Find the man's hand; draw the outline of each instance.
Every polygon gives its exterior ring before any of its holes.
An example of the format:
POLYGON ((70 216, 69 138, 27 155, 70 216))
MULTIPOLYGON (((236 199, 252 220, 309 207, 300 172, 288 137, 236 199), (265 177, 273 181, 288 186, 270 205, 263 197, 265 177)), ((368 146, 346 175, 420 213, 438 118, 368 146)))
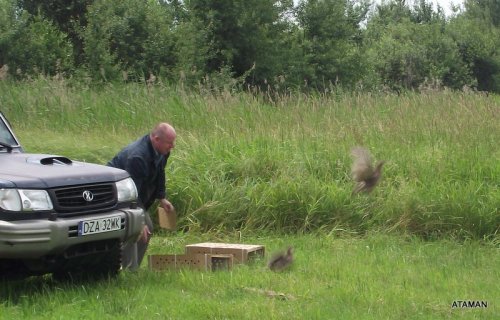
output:
POLYGON ((144 243, 148 243, 148 241, 150 237, 151 233, 147 225, 144 225, 144 227, 137 241, 142 241, 144 243))
POLYGON ((162 208, 168 213, 174 212, 175 210, 174 206, 166 199, 161 199, 159 203, 162 208))

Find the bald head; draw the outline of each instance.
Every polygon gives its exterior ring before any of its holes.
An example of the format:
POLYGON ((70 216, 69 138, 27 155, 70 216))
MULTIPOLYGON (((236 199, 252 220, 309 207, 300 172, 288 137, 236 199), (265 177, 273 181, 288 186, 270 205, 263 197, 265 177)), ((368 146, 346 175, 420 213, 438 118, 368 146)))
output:
POLYGON ((175 146, 176 133, 174 128, 169 124, 164 122, 156 125, 152 131, 150 135, 151 142, 155 150, 159 153, 165 155, 169 153, 175 146))

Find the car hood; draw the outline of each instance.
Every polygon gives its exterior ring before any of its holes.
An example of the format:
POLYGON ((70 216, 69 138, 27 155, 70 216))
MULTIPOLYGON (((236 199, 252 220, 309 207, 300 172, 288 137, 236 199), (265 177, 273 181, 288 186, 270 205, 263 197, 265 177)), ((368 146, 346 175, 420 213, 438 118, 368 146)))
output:
POLYGON ((64 157, 52 155, 40 154, 14 153, 0 153, 0 188, 11 188, 15 187, 19 188, 42 189, 65 186, 111 182, 115 182, 130 176, 127 172, 123 170, 96 164, 74 161, 64 157))

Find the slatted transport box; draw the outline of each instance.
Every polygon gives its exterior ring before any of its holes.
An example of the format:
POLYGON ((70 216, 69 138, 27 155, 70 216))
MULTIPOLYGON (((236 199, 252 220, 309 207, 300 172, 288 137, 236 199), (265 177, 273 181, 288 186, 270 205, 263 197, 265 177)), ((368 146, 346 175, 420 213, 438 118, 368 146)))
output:
POLYGON ((212 254, 230 254, 234 256, 234 263, 245 263, 254 257, 258 255, 263 257, 265 249, 262 245, 231 244, 227 243, 208 243, 201 243, 186 245, 186 254, 203 254, 207 253, 212 254))
POLYGON ((167 269, 191 268, 205 271, 228 270, 233 267, 233 255, 204 254, 196 254, 190 255, 186 254, 182 255, 177 255, 149 255, 149 269, 159 271, 167 269))
POLYGON ((150 270, 178 269, 186 267, 195 269, 211 271, 218 270, 224 270, 231 269, 235 263, 245 263, 257 256, 264 256, 265 247, 261 245, 229 244, 227 243, 199 243, 185 246, 185 254, 163 255, 149 255, 148 260, 150 270))

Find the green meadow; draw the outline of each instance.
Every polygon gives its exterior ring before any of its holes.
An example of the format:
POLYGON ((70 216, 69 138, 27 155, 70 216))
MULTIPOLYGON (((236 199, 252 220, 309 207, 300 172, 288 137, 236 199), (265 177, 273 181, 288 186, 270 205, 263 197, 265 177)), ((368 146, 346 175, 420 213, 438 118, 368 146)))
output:
POLYGON ((167 167, 168 192, 181 218, 180 224, 185 230, 208 231, 230 230, 286 232, 335 231, 362 234, 371 229, 418 235, 428 238, 445 237, 488 239, 498 234, 500 223, 499 207, 500 201, 500 96, 445 91, 396 95, 335 93, 311 95, 296 94, 274 95, 203 91, 192 93, 166 86, 114 85, 93 88, 43 80, 17 85, 0 83, 0 106, 12 124, 26 151, 67 155, 73 159, 105 164, 122 147, 147 132, 159 121, 168 121, 174 125, 178 133, 177 144, 167 167), (369 196, 351 197, 353 185, 350 175, 350 148, 358 145, 368 147, 375 159, 386 161, 380 186, 369 196))
POLYGON ((291 268, 279 273, 270 272, 265 266, 265 258, 256 260, 249 264, 234 266, 231 271, 206 272, 189 270, 155 272, 147 270, 145 262, 142 269, 136 273, 122 272, 117 279, 98 283, 55 283, 49 277, 34 278, 19 282, 1 284, 0 301, 0 319, 238 319, 498 319, 500 315, 498 282, 500 257, 497 245, 468 242, 459 244, 445 240, 428 241, 413 237, 389 236, 381 233, 366 235, 361 238, 318 234, 275 236, 219 236, 212 234, 195 235, 189 234, 162 235, 155 236, 149 251, 153 254, 182 253, 184 245, 204 241, 240 242, 265 245, 267 251, 272 252, 292 244, 295 248, 295 261, 291 268), (453 302, 463 300, 482 301, 488 304, 486 308, 453 308, 453 302), (268 295, 269 290, 276 295, 268 295))
POLYGON ((329 92, 305 95, 301 93, 274 94, 217 91, 201 88, 196 92, 166 85, 112 84, 95 87, 61 81, 38 79, 24 83, 0 82, 0 109, 8 118, 27 152, 58 154, 77 160, 104 164, 125 145, 146 133, 159 121, 168 121, 177 129, 178 139, 166 169, 168 195, 177 210, 179 231, 175 233, 158 232, 150 248, 150 253, 178 253, 183 245, 197 241, 223 241, 266 245, 266 253, 292 245, 296 248, 296 260, 291 269, 281 273, 270 272, 264 267, 267 256, 248 265, 235 266, 230 272, 203 272, 187 270, 156 273, 148 270, 146 260, 138 273, 123 272, 117 279, 102 283, 57 283, 46 277, 1 285, 0 319, 254 319, 259 318, 272 319, 428 319, 433 318, 494 319, 500 316, 498 282, 500 213, 500 96, 470 92, 432 91, 402 94, 329 92), (375 160, 386 160, 380 185, 369 195, 352 196, 353 183, 350 177, 350 148, 361 145, 369 149, 375 160), (456 300, 487 301, 488 308, 451 308, 456 300), (267 296, 258 290, 272 290, 283 294, 280 298, 267 296))

